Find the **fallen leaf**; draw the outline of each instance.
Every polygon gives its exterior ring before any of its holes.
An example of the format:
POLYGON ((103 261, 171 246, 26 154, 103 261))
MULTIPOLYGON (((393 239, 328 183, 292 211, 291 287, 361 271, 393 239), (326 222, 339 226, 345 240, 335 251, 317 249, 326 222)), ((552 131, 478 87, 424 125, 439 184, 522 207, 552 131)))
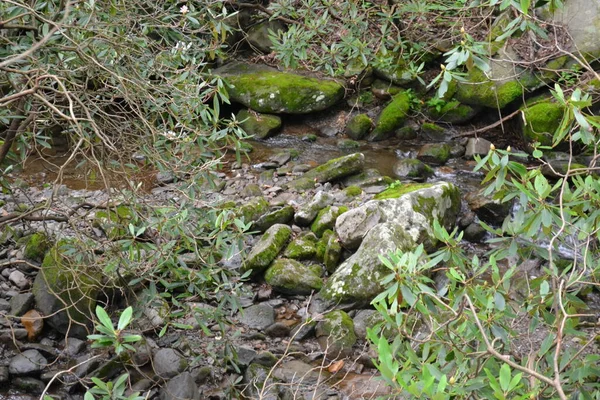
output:
POLYGON ((38 311, 34 310, 30 310, 22 316, 21 321, 22 325, 24 326, 28 334, 28 340, 33 341, 38 337, 41 332, 43 328, 44 323, 42 315, 38 311))
POLYGON ((344 361, 343 360, 339 360, 334 362, 329 366, 328 371, 331 373, 335 373, 339 371, 344 365, 344 361))

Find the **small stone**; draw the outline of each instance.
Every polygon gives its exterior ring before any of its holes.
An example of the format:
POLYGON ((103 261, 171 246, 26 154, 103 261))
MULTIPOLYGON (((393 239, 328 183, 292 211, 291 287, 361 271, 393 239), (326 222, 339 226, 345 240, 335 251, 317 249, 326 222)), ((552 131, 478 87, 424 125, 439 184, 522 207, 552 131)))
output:
POLYGON ((449 144, 443 143, 427 143, 421 147, 417 155, 417 159, 429 164, 438 165, 444 165, 451 156, 451 148, 449 144))
POLYGON ((12 309, 11 308, 10 302, 5 299, 0 299, 0 312, 7 312, 12 309))
POLYGON ((64 351, 68 356, 73 357, 80 353, 85 347, 86 346, 86 342, 77 338, 71 337, 69 337, 65 339, 64 351))
POLYGON ((9 370, 7 366, 0 366, 0 383, 4 383, 8 382, 9 376, 9 370))
POLYGON ((160 390, 160 400, 200 400, 200 394, 193 376, 189 372, 185 372, 180 374, 169 380, 167 384, 160 390))
POLYGON ((394 175, 401 179, 409 179, 415 181, 422 182, 426 180, 434 175, 434 170, 430 167, 421 161, 416 159, 409 158, 405 158, 397 161, 394 167, 394 175))
POLYGON ((240 346, 236 348, 237 360, 238 365, 242 367, 246 367, 253 362, 254 359, 257 354, 255 350, 249 347, 245 346, 240 346))
POLYGON ((19 390, 29 394, 35 394, 35 395, 43 393, 46 385, 41 381, 37 379, 30 377, 16 377, 11 382, 12 386, 19 390))
POLYGON ((10 314, 14 316, 21 316, 33 307, 34 303, 34 295, 31 293, 22 293, 15 296, 11 298, 10 303, 11 309, 10 314))
POLYGON ((48 365, 46 358, 44 358, 40 352, 36 350, 27 350, 12 358, 9 364, 9 374, 16 376, 37 375, 48 365))
POLYGON ((470 242, 475 243, 479 243, 483 241, 485 237, 487 232, 480 224, 476 223, 471 223, 473 224, 468 225, 464 231, 464 239, 470 242))
POLYGON ((153 366, 156 374, 165 379, 171 378, 184 371, 187 366, 187 362, 176 350, 169 348, 158 350, 154 356, 153 361, 153 366))
POLYGON ((169 172, 160 172, 156 174, 156 180, 158 185, 166 185, 174 182, 175 181, 175 177, 173 173, 169 172))
POLYGON ((37 310, 31 310, 25 313, 21 319, 21 322, 27 331, 27 335, 30 341, 34 341, 41 333, 44 326, 44 322, 43 317, 37 310))
POLYGON ((467 143, 465 153, 465 158, 473 158, 474 155, 484 156, 487 155, 490 150, 491 142, 485 139, 481 138, 470 138, 467 143))
POLYGON ((23 290, 28 288, 30 283, 26 276, 20 271, 19 270, 15 270, 10 274, 8 278, 10 282, 11 282, 20 289, 23 290))
POLYGON ((284 151, 279 153, 278 153, 269 157, 268 161, 274 162, 279 165, 277 166, 282 166, 289 162, 292 157, 291 153, 288 151, 284 151))
POLYGON ((249 327, 254 329, 263 330, 272 325, 275 321, 275 312, 272 306, 264 303, 260 303, 249 307, 243 310, 243 314, 240 319, 240 322, 249 327))
POLYGON ((268 336, 273 337, 285 337, 289 336, 290 330, 290 328, 285 324, 281 322, 277 322, 266 328, 265 332, 268 336))
POLYGON ((272 353, 268 351, 263 351, 259 353, 258 353, 254 359, 254 363, 267 367, 272 367, 278 362, 279 358, 272 353))

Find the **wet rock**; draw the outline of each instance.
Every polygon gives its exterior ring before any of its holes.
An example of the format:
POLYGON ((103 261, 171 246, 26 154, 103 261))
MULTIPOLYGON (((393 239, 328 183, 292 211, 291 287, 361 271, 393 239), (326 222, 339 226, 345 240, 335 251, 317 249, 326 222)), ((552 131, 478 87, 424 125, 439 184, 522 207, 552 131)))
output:
POLYGON ((185 372, 180 374, 169 380, 165 386, 160 391, 160 400, 200 400, 200 393, 193 376, 189 372, 185 372))
POLYGON ((274 69, 262 66, 235 62, 218 69, 214 72, 224 77, 231 86, 227 88, 231 99, 256 111, 264 113, 306 114, 326 109, 335 104, 344 97, 344 87, 335 81, 318 79, 285 72, 280 72, 274 69))
POLYGON ((422 124, 420 128, 421 134, 425 139, 432 141, 443 141, 448 138, 448 134, 446 129, 438 125, 431 123, 426 122, 422 124))
POLYGON ((378 141, 388 138, 396 129, 400 128, 406 119, 410 106, 410 98, 406 92, 402 91, 393 97, 392 101, 384 108, 376 120, 375 127, 366 139, 370 141, 378 141))
POLYGON ((349 249, 354 249, 358 248, 362 240, 371 229, 380 222, 381 216, 378 204, 374 202, 369 202, 363 206, 352 209, 340 216, 336 221, 335 229, 343 246, 349 249))
POLYGON ((314 188, 316 183, 322 183, 334 181, 361 172, 364 166, 364 162, 365 158, 363 154, 359 153, 355 153, 349 155, 331 160, 307 172, 300 178, 289 183, 289 188, 298 191, 314 188))
POLYGON ((240 125, 248 135, 252 136, 259 139, 265 139, 275 135, 281 128, 281 119, 279 116, 266 114, 251 113, 246 110, 240 110, 236 116, 237 121, 244 121, 240 123, 240 125))
POLYGON ((241 317, 240 318, 240 322, 245 325, 251 328, 260 330, 264 330, 275 322, 275 312, 273 307, 265 303, 261 303, 249 307, 244 309, 241 317))
POLYGON ((332 204, 335 200, 334 196, 324 191, 320 191, 308 202, 301 206, 299 210, 295 213, 294 219, 295 223, 300 226, 309 226, 316 217, 320 210, 332 204))
POLYGON ((312 233, 308 233, 298 237, 290 243, 283 253, 284 257, 295 260, 309 260, 313 259, 316 255, 317 251, 317 246, 318 238, 312 233))
POLYGON ((161 349, 156 352, 153 359, 153 366, 156 373, 158 375, 162 378, 167 379, 174 377, 183 371, 184 371, 188 364, 186 359, 181 354, 175 350, 170 348, 161 349))
POLYGON ((445 101, 438 107, 428 107, 425 112, 428 117, 439 122, 443 122, 453 124, 463 124, 470 121, 472 119, 478 114, 481 108, 480 107, 463 104, 456 100, 448 100, 450 101, 445 101))
POLYGON ((19 390, 29 394, 33 394, 37 395, 43 393, 46 385, 41 381, 37 379, 30 377, 18 377, 11 380, 11 385, 15 388, 19 390))
POLYGON ((372 127, 373 123, 370 117, 366 114, 358 114, 350 119, 350 120, 346 126, 346 130, 345 131, 346 135, 352 139, 357 140, 363 139, 368 133, 372 127))
POLYGON ((321 278, 310 269, 297 261, 289 259, 278 259, 272 265, 265 274, 265 281, 272 286, 275 291, 285 294, 293 295, 296 294, 308 294, 320 290, 323 284, 321 278))
POLYGON ((448 144, 442 143, 427 143, 420 148, 417 155, 417 159, 426 163, 434 165, 443 165, 447 162, 451 155, 451 148, 448 144))
POLYGON ((508 215, 512 206, 512 202, 501 203, 499 200, 484 196, 478 192, 472 192, 466 195, 466 199, 471 209, 482 221, 493 224, 500 224, 508 215))
POLYGON ((317 258, 324 264, 327 271, 332 274, 337 267, 341 255, 342 249, 338 237, 332 230, 328 230, 323 233, 321 240, 317 243, 317 258))
POLYGON ((86 346, 86 342, 77 338, 69 337, 65 339, 64 346, 64 353, 70 357, 74 357, 84 350, 85 346, 86 346))
POLYGON ((48 363, 45 357, 37 350, 26 350, 12 358, 9 364, 9 373, 14 376, 33 376, 37 375, 46 367, 48 363))
POLYGON ((360 148, 360 143, 357 142, 353 140, 347 139, 342 139, 337 142, 337 147, 342 150, 354 150, 360 148))
POLYGON ((314 221, 311 225, 311 230, 317 237, 321 237, 326 230, 332 229, 335 225, 337 218, 345 213, 349 209, 344 206, 339 207, 335 206, 330 206, 321 210, 317 215, 314 221))
POLYGON ((257 230, 261 232, 264 232, 274 225, 277 224, 287 224, 291 222, 294 217, 294 208, 290 205, 288 205, 266 213, 253 223, 252 228, 253 230, 257 230))
POLYGON ((23 315, 21 319, 21 323, 25 328, 27 332, 27 336, 30 341, 34 341, 41 333, 43 329, 44 325, 44 320, 42 315, 36 310, 30 310, 23 315))
POLYGON ((484 156, 488 154, 490 147, 492 144, 491 142, 485 139, 481 138, 469 138, 466 148, 465 155, 466 158, 473 158, 474 155, 484 156))
POLYGON ((419 160, 411 158, 403 158, 405 159, 398 160, 394 166, 394 175, 401 179, 408 179, 416 181, 425 181, 434 175, 434 170, 430 167, 419 160))
POLYGON ((343 358, 348 356, 352 352, 352 347, 356 342, 357 338, 354 332, 354 327, 352 319, 343 311, 337 310, 328 313, 323 316, 323 320, 319 321, 316 326, 316 336, 322 351, 326 352, 328 358, 343 358))
POLYGON ((252 271, 253 274, 259 273, 265 270, 277 256, 284 247, 288 240, 292 232, 289 226, 281 224, 277 224, 269 228, 253 248, 242 267, 242 271, 252 271))
POLYGON ((9 278, 8 276, 9 281, 19 288, 20 290, 24 290, 28 288, 29 286, 29 281, 23 272, 22 272, 18 270, 14 270, 14 271, 10 273, 9 278))
POLYGON ((33 307, 34 302, 34 298, 33 294, 29 293, 22 293, 12 297, 10 301, 10 305, 11 309, 10 314, 14 316, 21 316, 33 307))

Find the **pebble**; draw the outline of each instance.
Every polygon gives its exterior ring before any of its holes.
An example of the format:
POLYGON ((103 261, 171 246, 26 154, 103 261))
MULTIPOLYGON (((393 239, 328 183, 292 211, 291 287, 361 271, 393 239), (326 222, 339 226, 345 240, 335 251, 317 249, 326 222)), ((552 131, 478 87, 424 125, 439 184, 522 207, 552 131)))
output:
POLYGON ((29 281, 26 276, 22 272, 18 270, 14 270, 9 276, 8 278, 10 282, 11 282, 20 289, 23 290, 29 287, 29 281))
POLYGON ((46 359, 38 350, 27 350, 12 358, 9 364, 9 373, 12 375, 17 376, 38 375, 46 366, 48 364, 46 359))
POLYGON ((75 356, 81 352, 85 348, 86 344, 86 342, 77 338, 72 337, 68 337, 65 341, 64 346, 64 351, 67 355, 71 357, 75 356))

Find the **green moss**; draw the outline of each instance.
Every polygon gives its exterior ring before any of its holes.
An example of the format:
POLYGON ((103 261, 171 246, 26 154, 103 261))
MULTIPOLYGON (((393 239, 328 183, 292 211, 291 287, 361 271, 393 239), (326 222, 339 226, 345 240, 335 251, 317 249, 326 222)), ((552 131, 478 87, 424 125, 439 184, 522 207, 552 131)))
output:
POLYGON ((405 92, 401 92, 393 97, 392 101, 382 111, 377 120, 375 128, 368 138, 368 140, 375 141, 384 139, 397 129, 402 126, 407 117, 410 106, 410 96, 405 92))
POLYGON ((427 143, 421 147, 417 155, 417 159, 422 161, 428 163, 436 165, 441 165, 445 164, 447 160, 451 157, 452 151, 451 146, 445 143, 427 143))
POLYGON ((317 244, 317 257, 325 266, 329 273, 333 273, 338 265, 342 249, 337 236, 332 230, 326 230, 317 244))
POLYGON ((359 114, 351 118, 346 127, 346 135, 351 138, 357 140, 364 138, 368 133, 371 128, 373 123, 371 119, 368 115, 364 114, 359 114))
POLYGON ((337 142, 337 147, 342 150, 354 150, 360 147, 359 143, 353 140, 347 139, 342 139, 337 142))
POLYGON ((281 127, 281 118, 275 115, 261 114, 252 114, 245 110, 240 110, 236 116, 237 121, 243 121, 240 125, 247 134, 257 138, 264 139, 272 136, 278 132, 281 127))
POLYGON ((439 110, 434 107, 430 107, 426 110, 429 117, 435 120, 448 123, 463 123, 468 121, 476 115, 478 111, 476 108, 462 103, 456 100, 452 100, 445 103, 439 110))
POLYGON ((302 190, 314 188, 316 182, 324 183, 358 173, 363 169, 364 163, 364 155, 360 153, 356 153, 331 160, 322 165, 315 168, 307 172, 300 178, 294 181, 289 184, 290 188, 297 190, 302 190))
POLYGON ((133 220, 136 212, 130 207, 122 205, 113 209, 97 211, 93 221, 93 226, 102 229, 110 240, 115 240, 123 237, 129 235, 128 226, 133 220))
POLYGON ((295 212, 293 206, 288 205, 281 208, 271 212, 266 213, 253 223, 252 228, 257 230, 263 232, 270 228, 272 226, 276 224, 286 224, 290 222, 293 218, 295 212))
POLYGON ((290 243, 284 252, 284 257, 296 260, 308 260, 312 259, 316 256, 317 250, 316 246, 318 239, 313 233, 309 233, 304 235, 297 238, 290 243))
POLYGON ((251 251, 242 267, 242 272, 250 271, 254 274, 264 271, 278 255, 287 242, 291 234, 291 230, 290 226, 278 224, 268 229, 251 251))
POLYGON ((237 75, 227 76, 226 79, 232 87, 228 89, 231 100, 237 101, 256 111, 267 113, 305 114, 326 109, 343 98, 344 94, 344 87, 335 81, 316 79, 289 73, 285 73, 274 71, 256 71, 237 75))
POLYGON ((269 207, 269 203, 262 197, 255 197, 244 204, 239 208, 236 214, 241 217, 243 217, 245 222, 255 222, 268 211, 269 207))
POLYGON ((459 189, 453 185, 449 185, 444 187, 441 198, 436 200, 434 197, 418 196, 415 203, 413 205, 413 210, 421 214, 425 215, 432 225, 434 220, 437 219, 439 220, 439 216, 433 211, 439 208, 437 203, 440 201, 446 201, 451 205, 451 209, 444 212, 445 218, 439 221, 442 225, 448 229, 454 226, 456 216, 457 216, 460 210, 461 201, 459 189))
POLYGON ((308 294, 320 290, 323 284, 321 278, 310 269, 297 261, 286 259, 277 259, 265 274, 265 281, 277 291, 281 293, 294 295, 295 294, 308 294))
POLYGON ((564 107, 557 103, 550 101, 543 101, 532 105, 523 107, 523 138, 529 143, 539 142, 543 145, 547 146, 552 144, 552 138, 554 133, 559 127, 563 117, 564 111, 564 107))
POLYGON ((378 194, 373 198, 376 200, 381 200, 397 198, 405 194, 416 191, 421 189, 428 188, 433 186, 433 184, 423 183, 412 183, 389 188, 382 192, 378 194))
POLYGON ((341 352, 349 352, 357 340, 354 330, 354 323, 347 313, 341 310, 337 310, 328 313, 323 316, 323 320, 318 323, 316 327, 316 335, 322 348, 325 347, 330 355, 334 356, 341 352))
POLYGON ((329 206, 321 210, 320 210, 311 226, 311 231, 317 235, 317 236, 321 238, 325 231, 333 228, 338 217, 349 209, 345 206, 338 207, 336 206, 329 206))
POLYGON ((468 82, 458 82, 457 87, 456 99, 463 103, 476 106, 483 106, 496 109, 503 108, 510 103, 523 95, 523 84, 515 80, 504 81, 494 81, 489 79, 483 72, 478 69, 472 69, 469 73, 469 77, 468 82))
POLYGON ((28 237, 24 249, 24 257, 27 259, 34 260, 39 262, 43 260, 44 256, 51 246, 51 242, 50 241, 45 234, 41 232, 38 232, 28 237))
POLYGON ((347 197, 355 197, 360 195, 364 192, 363 191, 360 187, 356 186, 350 186, 343 190, 347 197))

